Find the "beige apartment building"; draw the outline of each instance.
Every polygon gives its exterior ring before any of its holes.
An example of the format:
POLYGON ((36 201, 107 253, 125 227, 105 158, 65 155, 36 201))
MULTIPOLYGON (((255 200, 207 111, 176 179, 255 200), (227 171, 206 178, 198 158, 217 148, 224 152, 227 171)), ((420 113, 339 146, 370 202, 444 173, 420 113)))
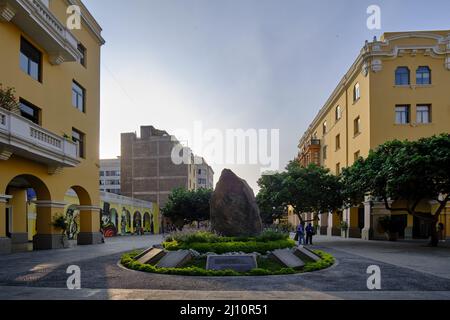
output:
POLYGON ((196 161, 196 189, 201 189, 199 188, 208 189, 214 189, 214 172, 212 168, 208 164, 204 158, 198 157, 197 156, 198 161, 196 161))
MULTIPOLYGON (((123 133, 121 136, 121 194, 125 196, 157 203, 162 209, 167 201, 168 197, 172 190, 179 187, 183 187, 189 190, 196 190, 196 167, 194 163, 194 156, 192 153, 190 164, 183 163, 177 164, 172 161, 172 150, 181 143, 165 131, 156 129, 152 126, 142 126, 140 129, 140 137, 137 137, 136 133, 123 133)), ((183 152, 189 151, 189 148, 184 148, 183 152)))
MULTIPOLYGON (((298 160, 304 165, 315 163, 330 169, 334 174, 339 174, 343 168, 350 166, 360 157, 366 157, 370 150, 389 140, 413 140, 438 134, 450 132, 450 31, 422 31, 418 32, 399 32, 385 33, 379 40, 375 39, 371 42, 366 42, 356 60, 345 75, 300 140, 298 160)), ((358 208, 351 208, 339 214, 324 214, 320 222, 321 232, 331 235, 341 235, 340 225, 343 220, 349 223, 349 237, 361 237, 365 239, 384 239, 384 235, 379 232, 377 222, 379 217, 390 214, 382 205, 368 199, 358 208)), ((426 238, 431 227, 405 213, 394 217, 404 223, 405 228, 401 235, 405 238, 426 238)), ((450 238, 450 208, 440 217, 446 228, 446 235, 450 238)), ((437 203, 422 203, 426 210, 432 212, 437 203)), ((292 223, 296 222, 292 212, 290 219, 292 223)))

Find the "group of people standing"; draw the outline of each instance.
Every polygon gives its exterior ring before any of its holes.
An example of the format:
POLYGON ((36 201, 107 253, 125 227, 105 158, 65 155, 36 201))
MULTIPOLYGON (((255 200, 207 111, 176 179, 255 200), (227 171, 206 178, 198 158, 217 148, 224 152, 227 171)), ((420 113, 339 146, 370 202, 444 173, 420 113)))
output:
POLYGON ((305 229, 305 223, 303 222, 298 225, 296 238, 298 238, 298 244, 301 245, 313 245, 313 237, 315 234, 315 229, 310 222, 305 229))

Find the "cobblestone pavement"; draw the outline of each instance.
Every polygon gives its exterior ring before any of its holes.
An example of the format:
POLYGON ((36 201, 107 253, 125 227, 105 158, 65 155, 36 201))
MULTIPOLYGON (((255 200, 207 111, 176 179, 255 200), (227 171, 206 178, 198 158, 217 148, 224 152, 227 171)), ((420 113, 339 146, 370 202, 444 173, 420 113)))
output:
POLYGON ((144 237, 125 237, 110 239, 103 245, 80 247, 71 249, 40 252, 19 253, 0 257, 0 299, 54 298, 67 299, 119 299, 124 298, 135 299, 200 298, 221 299, 244 298, 253 297, 263 299, 379 299, 383 298, 406 299, 450 299, 450 280, 449 276, 450 256, 450 248, 426 248, 420 243, 367 242, 356 240, 331 239, 318 237, 314 249, 322 249, 334 255, 338 263, 329 269, 307 274, 261 277, 229 277, 217 278, 159 275, 127 270, 119 266, 118 262, 122 253, 139 248, 145 248, 162 241, 160 236, 146 236, 144 237), (381 292, 372 292, 367 289, 367 267, 375 264, 381 268, 382 288, 381 292), (67 267, 75 264, 81 268, 81 283, 83 290, 71 291, 66 289, 67 267))

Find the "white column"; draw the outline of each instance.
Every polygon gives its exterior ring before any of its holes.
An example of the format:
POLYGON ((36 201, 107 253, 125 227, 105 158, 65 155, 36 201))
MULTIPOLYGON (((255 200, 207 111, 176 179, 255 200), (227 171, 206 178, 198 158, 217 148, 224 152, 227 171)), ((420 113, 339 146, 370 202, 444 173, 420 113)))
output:
POLYGON ((371 227, 371 220, 372 202, 372 198, 370 197, 366 197, 364 204, 364 227, 362 231, 362 239, 365 240, 370 240, 371 227))
POLYGON ((331 237, 332 236, 333 220, 333 212, 329 212, 328 214, 328 218, 327 233, 328 237, 331 237))
POLYGON ((349 238, 349 232, 351 215, 350 212, 351 209, 350 208, 346 208, 344 211, 343 216, 343 221, 347 223, 348 227, 348 228, 345 232, 345 233, 341 231, 343 235, 347 238, 349 238))

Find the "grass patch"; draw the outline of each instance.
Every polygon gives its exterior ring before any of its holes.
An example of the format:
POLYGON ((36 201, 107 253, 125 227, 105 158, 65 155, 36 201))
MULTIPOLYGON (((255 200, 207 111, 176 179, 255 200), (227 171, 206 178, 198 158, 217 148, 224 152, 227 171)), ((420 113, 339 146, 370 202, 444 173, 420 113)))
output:
POLYGON ((313 263, 306 263, 306 264, 303 270, 299 271, 289 268, 285 268, 279 263, 273 260, 266 258, 258 257, 258 268, 251 270, 250 272, 242 273, 231 270, 213 271, 215 270, 206 270, 206 258, 204 257, 193 259, 189 264, 182 268, 159 268, 152 265, 140 263, 134 260, 134 257, 140 253, 136 251, 122 255, 121 264, 130 269, 146 272, 173 275, 199 276, 254 276, 283 275, 308 272, 320 270, 327 268, 334 264, 335 260, 334 257, 329 254, 318 250, 313 251, 322 258, 320 261, 313 263))

